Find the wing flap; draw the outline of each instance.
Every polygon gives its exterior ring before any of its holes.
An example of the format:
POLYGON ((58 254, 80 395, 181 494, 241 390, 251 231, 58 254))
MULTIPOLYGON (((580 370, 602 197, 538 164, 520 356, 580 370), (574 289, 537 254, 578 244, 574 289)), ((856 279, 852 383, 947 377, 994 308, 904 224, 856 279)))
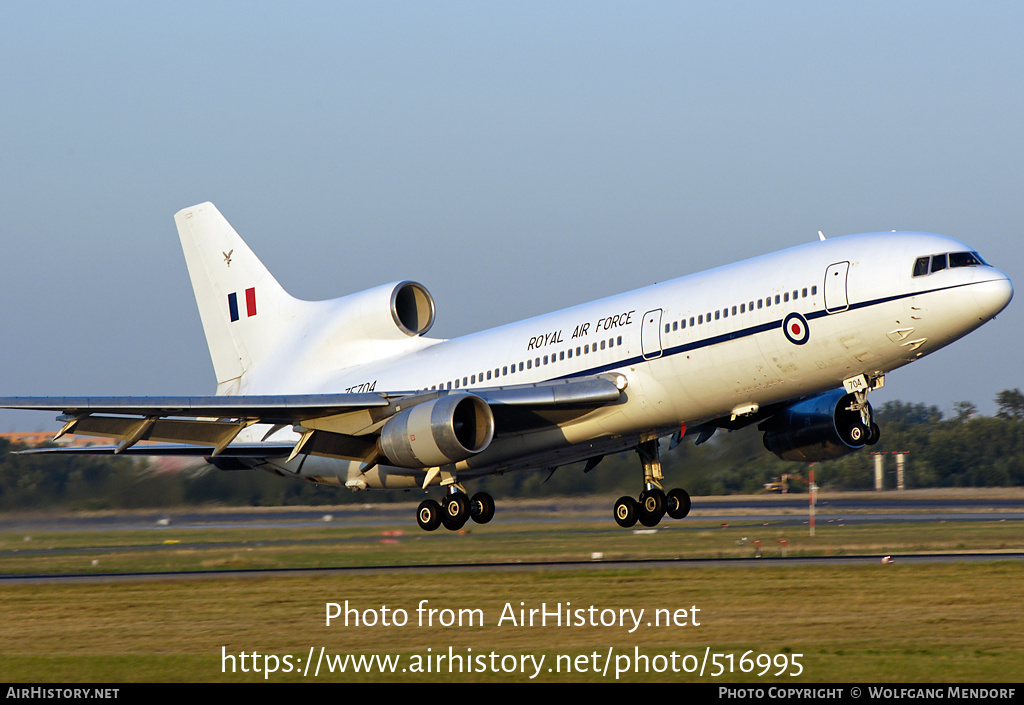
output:
POLYGON ((245 421, 200 420, 172 419, 152 417, 139 418, 127 416, 84 415, 72 419, 59 434, 67 433, 119 439, 118 453, 126 450, 140 441, 150 441, 160 443, 184 443, 213 446, 212 455, 218 455, 249 423, 245 421))
MULTIPOLYGON (((211 457, 214 447, 188 444, 138 444, 121 452, 127 456, 152 456, 211 457)), ((227 458, 270 458, 287 456, 292 448, 292 444, 272 443, 242 443, 229 446, 220 456, 227 458)), ((118 446, 109 445, 101 446, 67 446, 33 448, 15 451, 19 455, 55 454, 72 455, 111 455, 116 453, 118 446)))

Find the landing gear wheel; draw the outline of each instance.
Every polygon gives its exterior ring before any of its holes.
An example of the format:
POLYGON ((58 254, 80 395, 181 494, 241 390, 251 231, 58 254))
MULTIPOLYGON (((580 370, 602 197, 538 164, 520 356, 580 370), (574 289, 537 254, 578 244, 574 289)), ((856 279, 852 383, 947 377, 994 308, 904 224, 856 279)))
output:
POLYGON ((871 422, 870 429, 870 437, 866 441, 866 445, 875 445, 879 441, 880 437, 880 429, 877 424, 871 422))
POLYGON ((420 503, 417 512, 417 521, 420 527, 426 531, 435 531, 441 524, 441 506, 436 500, 429 499, 420 503))
POLYGON ((456 531, 463 527, 468 519, 470 514, 469 509, 470 503, 468 498, 463 493, 459 492, 447 496, 442 507, 441 521, 447 530, 456 531))
POLYGON ((640 507, 639 518, 640 523, 648 527, 652 527, 657 525, 665 514, 666 508, 666 498, 663 491, 655 487, 655 488, 641 492, 639 504, 640 507))
POLYGON ((868 428, 859 423, 855 423, 848 429, 848 442, 852 445, 862 445, 867 443, 871 433, 868 428))
POLYGON ((481 524, 486 524, 493 518, 495 511, 495 504, 493 499, 488 493, 480 492, 473 495, 470 501, 470 515, 474 522, 481 524))
POLYGON ((687 492, 682 489, 676 488, 669 491, 666 502, 667 510, 667 514, 674 519, 681 519, 687 516, 691 507, 691 499, 687 492))
POLYGON ((636 524, 639 512, 639 506, 633 498, 629 496, 625 496, 617 500, 614 506, 614 514, 616 522, 623 528, 630 528, 636 524))
POLYGON ((643 511, 653 516, 657 516, 660 519, 665 514, 666 508, 666 497, 664 492, 656 487, 652 489, 643 491, 640 495, 639 502, 643 511))

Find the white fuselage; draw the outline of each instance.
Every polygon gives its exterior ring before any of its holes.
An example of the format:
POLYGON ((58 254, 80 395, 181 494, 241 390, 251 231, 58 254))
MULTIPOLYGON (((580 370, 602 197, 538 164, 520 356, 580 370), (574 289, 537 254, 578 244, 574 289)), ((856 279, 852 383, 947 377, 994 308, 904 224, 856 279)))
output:
MULTIPOLYGON (((581 417, 524 434, 503 434, 499 426, 491 447, 452 468, 463 478, 499 471, 554 466, 629 447, 677 429, 831 389, 855 375, 881 375, 944 346, 983 324, 1008 304, 1013 288, 1005 274, 987 265, 954 267, 913 277, 915 260, 928 255, 971 252, 969 245, 945 237, 919 233, 877 233, 815 242, 452 340, 414 339, 381 351, 379 361, 347 368, 340 360, 254 371, 246 393, 375 392, 499 387, 611 372, 621 373, 628 381, 624 402, 603 407, 581 417)), ((358 464, 318 456, 271 464, 289 473, 354 487, 412 487, 421 484, 424 472, 380 466, 362 475, 358 464)), ((253 428, 240 440, 262 440, 267 428, 253 428)), ((288 429, 271 439, 295 438, 288 429)))

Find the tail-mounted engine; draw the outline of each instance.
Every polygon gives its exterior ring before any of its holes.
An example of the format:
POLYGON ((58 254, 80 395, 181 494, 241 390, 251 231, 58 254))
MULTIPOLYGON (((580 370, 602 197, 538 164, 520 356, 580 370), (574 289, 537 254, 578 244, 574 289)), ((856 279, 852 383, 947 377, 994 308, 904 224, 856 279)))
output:
POLYGON ((784 460, 815 462, 839 457, 877 441, 879 435, 876 425, 865 426, 859 410, 850 408, 855 402, 854 394, 846 394, 845 389, 837 389, 789 406, 759 425, 759 430, 765 431, 763 441, 766 448, 784 460))
POLYGON ((283 337, 282 354, 289 355, 296 347, 289 342, 302 339, 302 357, 289 357, 289 363, 293 368, 306 371, 313 377, 323 377, 342 369, 378 360, 382 357, 414 348, 433 325, 435 314, 434 301, 427 289, 416 281, 395 282, 327 301, 298 302, 296 311, 292 315, 301 325, 283 337))
POLYGON ((471 394, 457 393, 419 404, 396 414, 382 428, 379 441, 380 449, 392 465, 409 468, 421 468, 445 465, 463 460, 486 449, 494 435, 494 419, 490 408, 484 400, 471 394))
POLYGON ((416 282, 406 281, 398 284, 392 291, 390 305, 392 317, 395 323, 404 334, 411 336, 417 336, 425 334, 433 324, 435 315, 434 302, 431 296, 424 286, 416 282))

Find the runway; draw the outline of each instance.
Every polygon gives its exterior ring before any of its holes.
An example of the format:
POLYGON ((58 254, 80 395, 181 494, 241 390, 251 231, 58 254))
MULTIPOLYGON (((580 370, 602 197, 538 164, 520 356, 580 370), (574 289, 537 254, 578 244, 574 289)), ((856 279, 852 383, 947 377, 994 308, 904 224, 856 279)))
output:
MULTIPOLYGON (((70 532, 95 533, 98 540, 53 546, 33 539, 0 553, 0 561, 52 561, 63 557, 72 566, 97 557, 105 567, 118 560, 116 573, 97 570, 39 573, 6 569, 0 577, 0 583, 202 579, 321 574, 397 573, 456 571, 494 571, 674 568, 878 564, 885 553, 838 549, 834 555, 789 555, 770 536, 806 536, 808 496, 756 496, 695 498, 692 516, 678 521, 666 520, 656 528, 627 530, 614 527, 608 497, 501 502, 496 520, 472 539, 484 543, 472 557, 464 561, 465 536, 441 530, 433 533, 420 532, 412 520, 413 503, 367 504, 314 508, 225 508, 198 510, 6 515, 0 519, 0 533, 45 536, 70 532), (263 551, 280 555, 348 551, 350 555, 379 553, 381 545, 400 543, 415 550, 390 554, 388 565, 366 565, 366 561, 335 559, 327 566, 262 568, 213 567, 196 570, 133 570, 131 554, 143 556, 263 551), (662 551, 659 555, 630 557, 628 550, 613 551, 607 558, 563 560, 566 550, 553 551, 549 559, 538 560, 537 552, 520 555, 507 554, 509 542, 554 542, 561 546, 583 547, 620 543, 632 536, 650 536, 672 545, 727 528, 735 555, 686 557, 686 549, 662 551), (138 532, 118 546, 100 538, 106 532, 138 532), (755 558, 754 537, 766 538, 764 555, 755 558), (220 541, 214 529, 231 533, 220 541), (442 559, 423 562, 423 554, 442 559)), ((830 527, 913 526, 940 525, 965 526, 977 522, 1024 522, 1024 493, 1016 490, 927 490, 903 493, 827 495, 817 505, 816 525, 824 530, 830 527)), ((895 563, 1024 560, 1024 545, 1003 543, 992 548, 970 545, 961 550, 897 551, 895 563)), ((587 555, 581 547, 573 555, 587 555)))
MULTIPOLYGON (((318 526, 333 522, 350 527, 403 526, 411 532, 418 530, 412 517, 420 495, 409 493, 410 502, 348 504, 323 507, 284 507, 147 510, 64 514, 42 513, 8 513, 0 516, 0 531, 91 531, 176 528, 260 528, 318 526)), ((818 522, 842 522, 847 524, 952 521, 1024 521, 1024 488, 996 489, 935 489, 894 492, 819 493, 815 509, 818 522)), ((716 521, 770 521, 793 525, 807 522, 809 495, 770 495, 694 497, 689 520, 716 521)), ((612 521, 611 505, 615 498, 587 496, 583 497, 521 500, 497 500, 498 513, 494 523, 531 521, 562 522, 592 522, 603 527, 612 521)))

